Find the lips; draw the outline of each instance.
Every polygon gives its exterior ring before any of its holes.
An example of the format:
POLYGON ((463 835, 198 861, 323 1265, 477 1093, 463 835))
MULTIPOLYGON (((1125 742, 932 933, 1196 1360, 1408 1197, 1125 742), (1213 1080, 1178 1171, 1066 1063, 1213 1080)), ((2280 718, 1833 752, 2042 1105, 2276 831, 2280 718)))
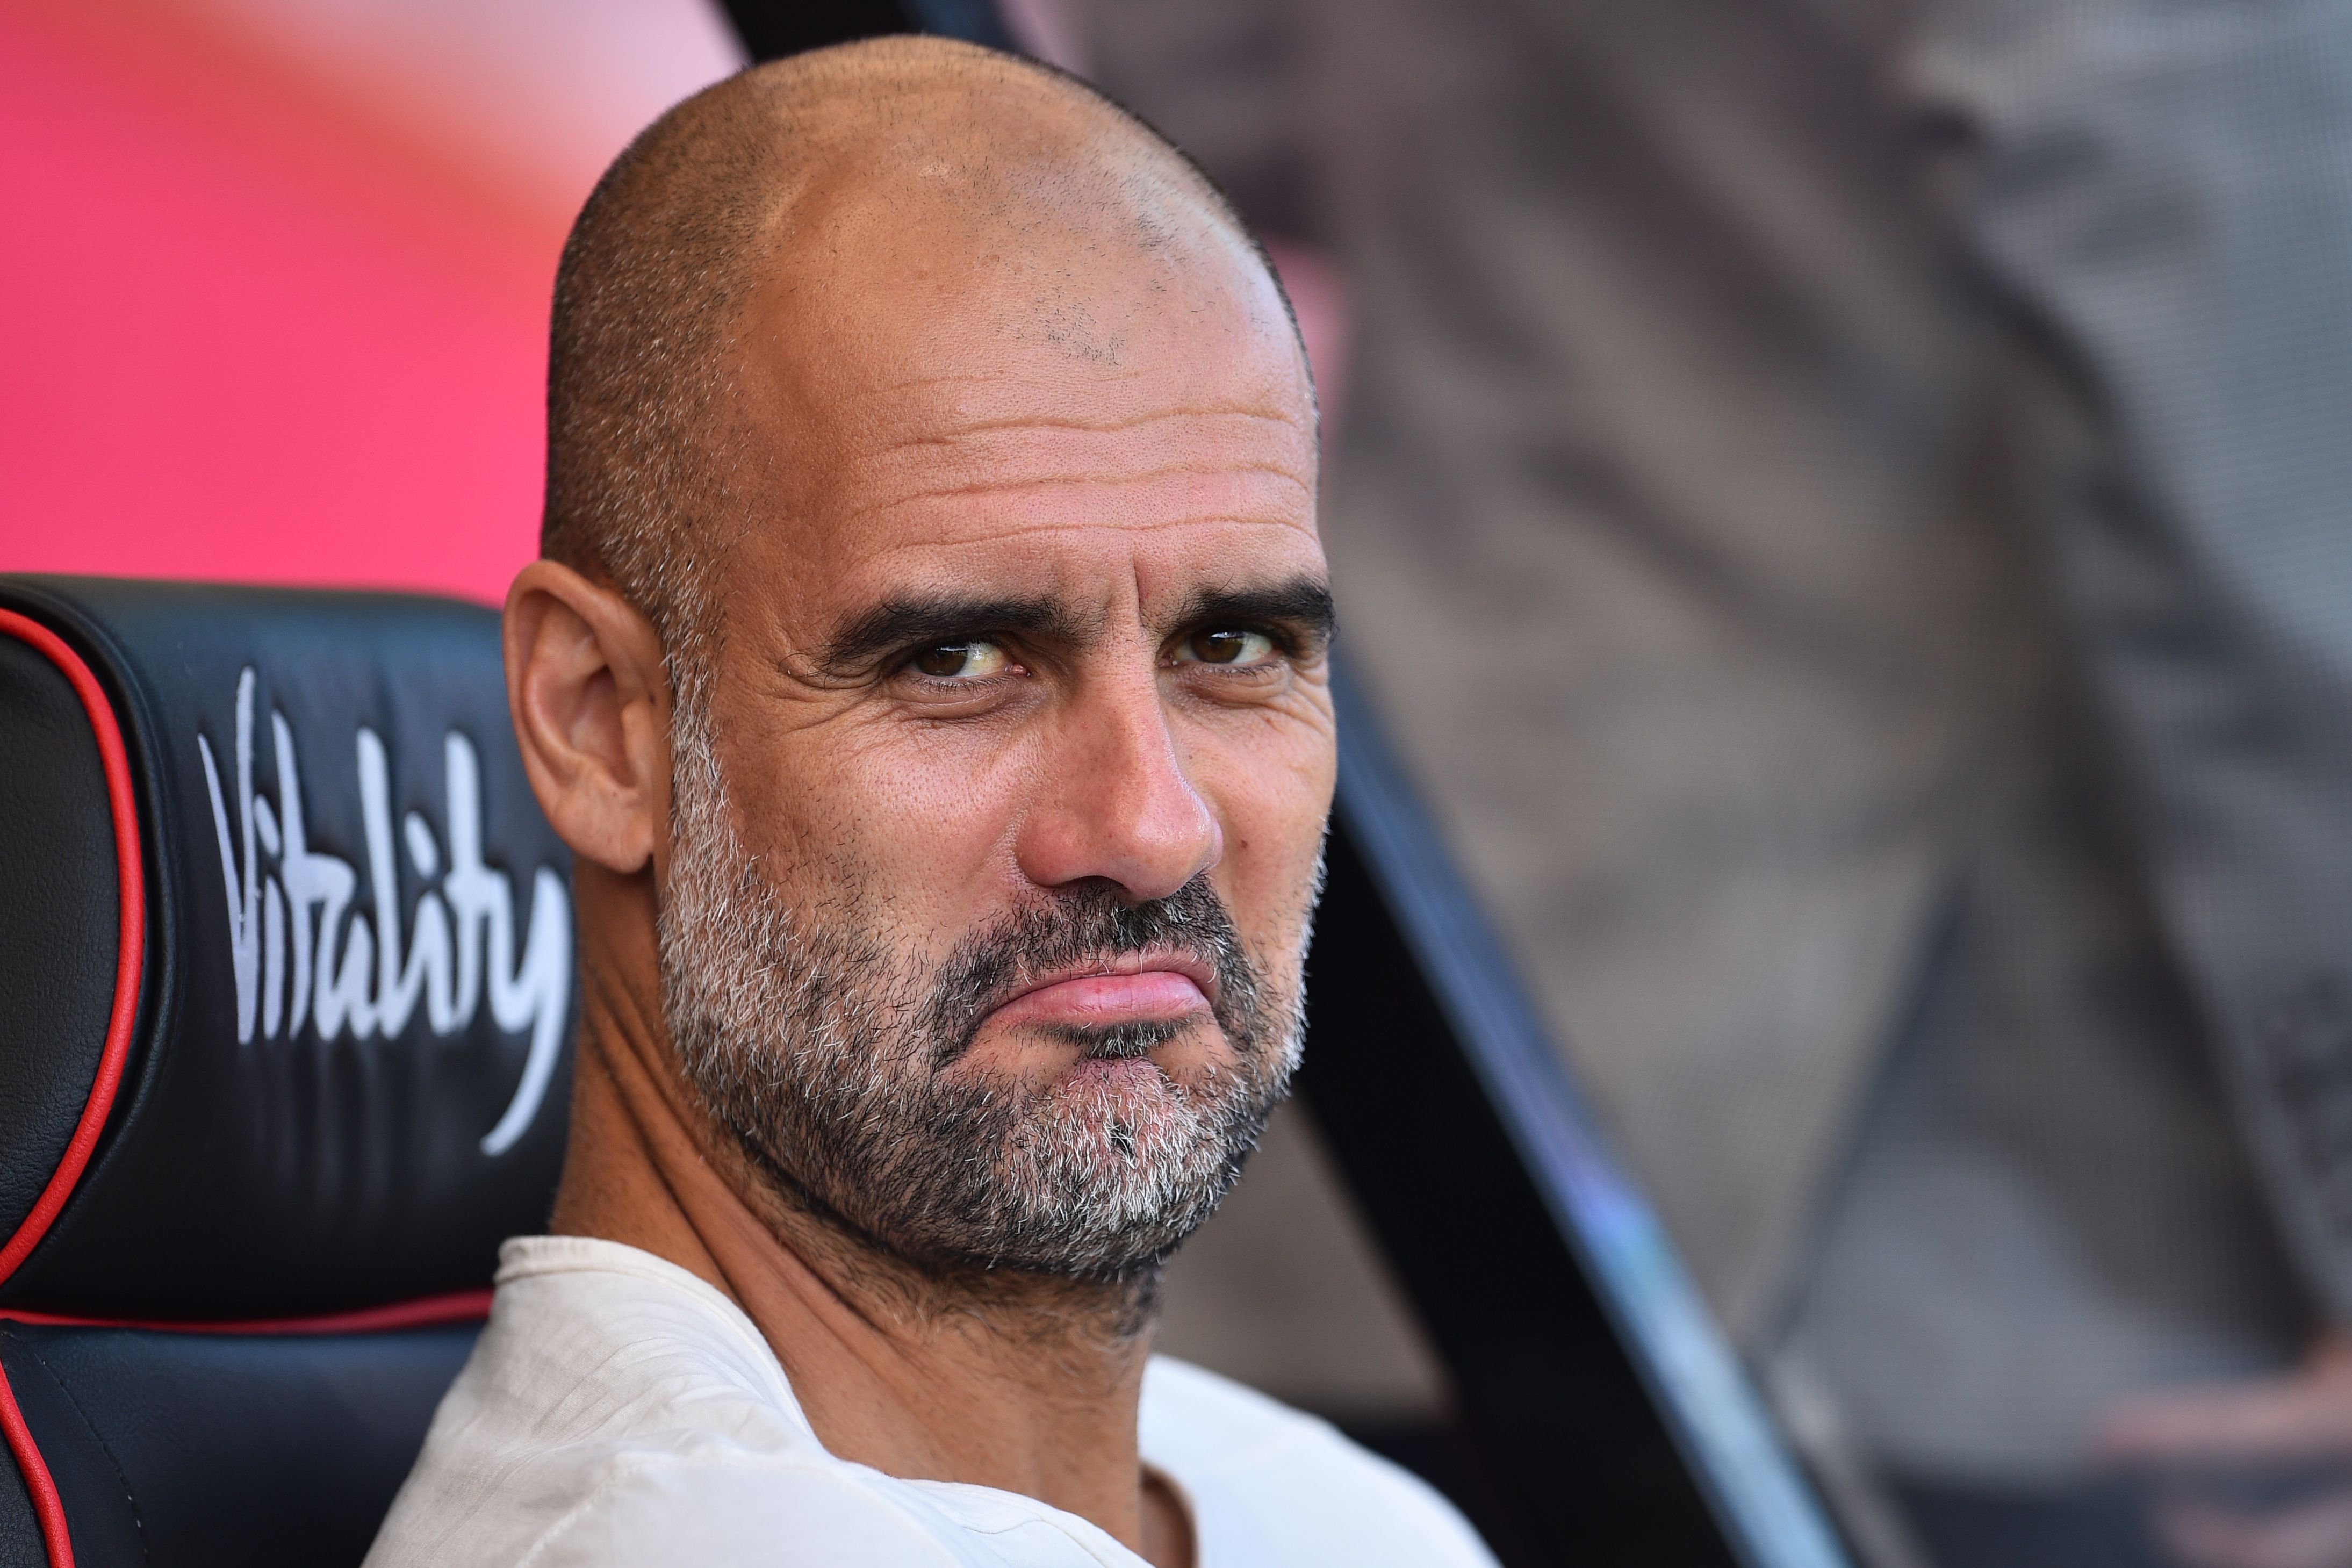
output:
POLYGON ((1217 984, 1213 968, 1193 957, 1171 952, 1149 952, 1056 969, 1033 977, 990 1012, 991 1022, 1096 1026, 1173 1019, 1211 1012, 1217 984))

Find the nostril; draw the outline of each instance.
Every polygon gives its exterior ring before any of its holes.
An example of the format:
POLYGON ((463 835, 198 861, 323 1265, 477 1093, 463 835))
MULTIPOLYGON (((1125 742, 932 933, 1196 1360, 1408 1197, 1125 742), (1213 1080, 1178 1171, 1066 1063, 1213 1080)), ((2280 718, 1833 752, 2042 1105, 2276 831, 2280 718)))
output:
POLYGON ((1121 883, 1109 876, 1083 876, 1060 885, 1055 890, 1112 896, 1125 901, 1133 902, 1138 901, 1121 883))

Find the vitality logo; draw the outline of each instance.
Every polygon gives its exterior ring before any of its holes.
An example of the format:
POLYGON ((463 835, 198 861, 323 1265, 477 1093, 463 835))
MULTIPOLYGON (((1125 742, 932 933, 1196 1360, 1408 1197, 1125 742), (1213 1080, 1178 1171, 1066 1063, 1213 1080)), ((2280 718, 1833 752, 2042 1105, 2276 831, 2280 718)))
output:
POLYGON ((295 739, 282 712, 270 712, 278 799, 257 794, 253 777, 256 671, 248 666, 239 676, 235 722, 235 824, 209 740, 197 735, 224 869, 240 1041, 297 1037, 308 1024, 323 1043, 348 1030, 356 1040, 400 1035, 421 1008, 433 1034, 446 1037, 468 1027, 485 999, 499 1030, 531 1037, 524 1071, 509 1107, 480 1142, 485 1154, 501 1155, 528 1131, 543 1100, 560 1049, 571 988, 572 930, 565 883, 544 865, 533 874, 530 925, 518 959, 513 888, 507 874, 483 863, 480 769, 474 744, 454 729, 444 737, 446 850, 421 813, 405 814, 396 847, 390 808, 389 761, 381 738, 364 725, 356 730, 356 764, 367 860, 365 886, 349 862, 309 847, 295 739), (411 912, 401 909, 397 853, 404 847, 413 872, 428 884, 411 912))

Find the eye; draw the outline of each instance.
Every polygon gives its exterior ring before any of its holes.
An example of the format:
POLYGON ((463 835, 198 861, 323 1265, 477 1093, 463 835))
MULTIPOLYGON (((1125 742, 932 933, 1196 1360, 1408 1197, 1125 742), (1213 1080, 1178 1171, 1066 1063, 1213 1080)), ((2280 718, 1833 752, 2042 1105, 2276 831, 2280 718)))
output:
POLYGON ((1265 633, 1250 630, 1220 628, 1197 631, 1183 640, 1175 653, 1176 663, 1194 662, 1222 666, 1255 666, 1272 658, 1276 650, 1273 639, 1265 633))
POLYGON ((975 638, 932 645, 917 650, 908 661, 908 666, 921 675, 937 680, 976 681, 1001 674, 1013 668, 1010 655, 999 644, 986 639, 975 638))

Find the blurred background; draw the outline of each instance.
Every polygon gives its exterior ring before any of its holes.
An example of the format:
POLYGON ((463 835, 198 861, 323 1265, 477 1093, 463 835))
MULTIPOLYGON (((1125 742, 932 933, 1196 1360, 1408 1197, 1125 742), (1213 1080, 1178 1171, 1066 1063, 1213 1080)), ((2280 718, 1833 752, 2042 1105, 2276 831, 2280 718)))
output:
MULTIPOLYGON (((1325 521, 1349 656, 1578 1079, 1864 1562, 1884 1568, 2352 1568, 2352 6, 2284 0, 1024 0, 1001 7, 1015 41, 1130 104, 1202 161, 1270 241, 1307 330, 1327 410, 1325 521)), ((0 0, 0 569, 408 587, 496 601, 537 540, 547 298, 565 226, 604 163, 665 106, 740 67, 743 47, 715 0, 0 0)), ((1459 1490, 1448 1384, 1305 1114, 1286 1110, 1232 1202, 1171 1268, 1163 1345, 1322 1413, 1459 1490)))

